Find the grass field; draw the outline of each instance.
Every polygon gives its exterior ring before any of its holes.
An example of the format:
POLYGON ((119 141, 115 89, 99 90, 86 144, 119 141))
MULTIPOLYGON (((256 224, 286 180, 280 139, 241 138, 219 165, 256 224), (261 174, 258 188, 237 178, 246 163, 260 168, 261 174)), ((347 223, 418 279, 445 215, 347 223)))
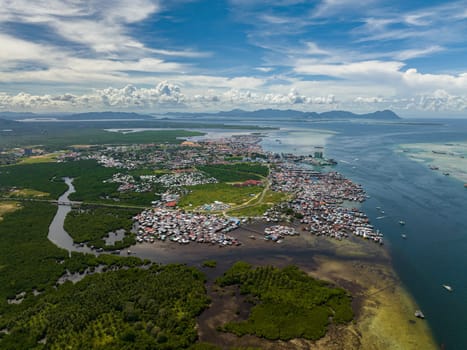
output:
POLYGON ((15 189, 11 191, 8 193, 8 197, 16 197, 35 198, 48 197, 50 193, 35 190, 33 189, 24 188, 22 189, 15 189))
POLYGON ((256 195, 262 191, 263 187, 259 186, 249 187, 235 187, 235 186, 223 183, 218 183, 214 184, 209 184, 193 186, 188 188, 191 192, 180 200, 179 205, 181 207, 188 208, 190 203, 193 208, 199 207, 200 205, 213 203, 215 201, 221 201, 221 202, 233 205, 238 205, 246 202, 252 198, 251 194, 256 195))
POLYGON ((260 201, 255 202, 250 205, 243 208, 230 210, 227 213, 232 216, 243 217, 250 217, 263 216, 264 212, 274 206, 274 205, 287 200, 288 196, 284 193, 275 192, 268 189, 263 199, 260 201))
POLYGON ((219 182, 240 182, 252 179, 255 180, 260 180, 267 176, 269 172, 268 167, 257 163, 236 163, 232 164, 214 164, 196 167, 201 171, 212 177, 216 178, 219 182))
POLYGON ((0 202, 0 221, 2 221, 4 215, 15 211, 16 210, 20 208, 20 207, 17 202, 0 202))
POLYGON ((55 153, 50 153, 42 155, 35 156, 31 156, 27 158, 22 159, 19 163, 20 164, 28 164, 45 163, 56 162, 57 158, 60 154, 60 152, 53 152, 55 153))

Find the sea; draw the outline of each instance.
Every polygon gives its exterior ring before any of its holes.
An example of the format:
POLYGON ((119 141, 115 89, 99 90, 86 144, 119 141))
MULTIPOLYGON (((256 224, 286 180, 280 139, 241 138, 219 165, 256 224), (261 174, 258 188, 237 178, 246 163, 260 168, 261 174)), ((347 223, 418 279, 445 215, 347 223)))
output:
POLYGON ((265 149, 277 152, 309 154, 316 150, 316 142, 312 139, 317 130, 327 130, 335 133, 326 140, 324 151, 326 157, 335 159, 339 164, 333 168, 356 182, 362 184, 370 198, 363 205, 362 209, 367 213, 375 227, 383 232, 396 271, 406 289, 412 294, 426 318, 440 347, 446 349, 467 349, 467 189, 462 181, 430 169, 426 164, 415 161, 399 150, 398 145, 416 143, 447 143, 467 141, 467 120, 435 120, 405 119, 401 122, 330 121, 316 122, 269 122, 268 126, 276 126, 284 128, 266 137, 262 144, 265 149), (298 147, 292 143, 281 142, 281 137, 288 137, 285 129, 306 139, 306 131, 310 130, 308 147, 304 139, 297 140, 298 147), (452 293, 445 289, 442 284, 452 286, 452 293), (401 226, 400 221, 406 222, 401 226))
POLYGON ((428 164, 416 161, 400 149, 400 145, 417 144, 448 144, 467 141, 467 119, 406 119, 390 121, 346 120, 268 119, 239 119, 234 120, 205 117, 198 121, 243 125, 256 125, 275 128, 279 130, 266 132, 262 144, 264 150, 279 153, 312 154, 318 150, 324 152, 325 157, 334 159, 339 163, 332 168, 355 182, 361 184, 369 196, 362 206, 374 226, 383 233, 386 245, 390 252, 394 268, 403 285, 414 298, 425 316, 435 338, 441 349, 467 350, 467 189, 462 181, 429 168, 428 164), (450 285, 454 291, 448 291, 443 285, 450 285))

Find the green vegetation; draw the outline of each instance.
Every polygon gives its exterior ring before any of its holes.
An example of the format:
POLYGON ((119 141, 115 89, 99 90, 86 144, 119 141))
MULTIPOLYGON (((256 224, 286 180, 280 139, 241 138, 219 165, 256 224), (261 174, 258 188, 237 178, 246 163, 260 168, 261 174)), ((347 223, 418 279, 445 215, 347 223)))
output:
POLYGON ((16 202, 8 202, 4 201, 6 202, 0 202, 0 223, 3 219, 3 215, 7 214, 8 213, 13 212, 16 210, 20 209, 20 204, 16 202))
POLYGON ((77 192, 70 195, 70 199, 78 201, 82 201, 90 203, 105 203, 123 205, 146 206, 160 197, 153 193, 161 191, 161 187, 153 186, 152 191, 143 193, 133 192, 121 193, 117 191, 119 185, 115 183, 102 182, 111 178, 114 173, 123 172, 122 170, 102 167, 93 160, 78 161, 59 163, 44 163, 15 165, 0 167, 0 192, 8 193, 8 188, 15 187, 48 193, 50 195, 44 198, 57 198, 68 188, 61 178, 65 177, 70 177, 74 178, 74 185, 77 192))
POLYGON ((45 203, 24 203, 22 209, 4 215, 3 220, 0 225, 0 261, 1 271, 0 296, 0 310, 7 298, 14 298, 18 293, 34 289, 43 290, 48 286, 55 283, 65 270, 64 266, 58 262, 67 258, 68 252, 57 247, 47 239, 48 228, 57 209, 55 206, 45 203))
POLYGON ((15 189, 6 194, 6 197, 23 198, 35 198, 48 197, 49 195, 48 193, 26 188, 22 188, 24 189, 15 189))
POLYGON ((3 219, 0 224, 0 268, 2 284, 0 282, 0 312, 7 306, 6 299, 14 298, 18 293, 31 291, 35 289, 42 291, 54 285, 60 276, 64 274, 67 269, 71 272, 83 272, 88 266, 95 267, 99 265, 104 265, 117 267, 126 266, 141 266, 144 262, 137 258, 124 258, 116 256, 106 255, 95 256, 73 253, 70 259, 67 251, 57 247, 47 239, 49 225, 58 207, 45 203, 34 203, 24 202, 18 210, 3 214, 3 219))
POLYGON ((186 196, 182 197, 178 204, 181 207, 188 207, 190 203, 195 208, 201 205, 213 203, 215 201, 220 201, 231 204, 241 204, 251 199, 251 194, 259 194, 264 188, 260 186, 244 187, 235 187, 235 186, 223 183, 216 183, 214 184, 208 184, 192 186, 188 188, 190 191, 186 196))
POLYGON ((106 250, 120 249, 125 248, 136 243, 134 234, 129 233, 133 225, 132 217, 140 211, 135 209, 115 208, 87 208, 85 209, 81 208, 78 210, 74 210, 69 213, 65 219, 64 228, 68 232, 75 242, 80 243, 86 242, 88 246, 92 245, 97 248, 102 248, 106 250), (117 242, 113 245, 106 245, 104 239, 109 233, 119 229, 123 229, 126 231, 124 239, 117 242))
POLYGON ((55 153, 51 153, 43 155, 37 156, 32 156, 24 158, 21 158, 19 165, 20 164, 28 164, 45 163, 56 162, 58 154, 59 156, 61 152, 57 152, 55 153))
POLYGON ((83 197, 99 198, 100 195, 112 191, 116 191, 118 184, 103 184, 102 180, 110 178, 116 169, 105 168, 98 165, 96 161, 92 160, 71 162, 59 163, 42 163, 6 166, 0 168, 0 183, 3 190, 10 187, 15 187, 32 189, 38 191, 49 193, 51 198, 58 198, 68 188, 61 178, 66 177, 80 178, 75 184, 78 192, 77 197, 81 192, 83 197), (93 196, 88 194, 93 191, 97 191, 93 196))
POLYGON ((76 284, 68 282, 58 288, 38 297, 34 304, 16 305, 16 312, 11 312, 2 319, 0 328, 7 326, 10 333, 0 340, 0 348, 5 349, 173 349, 189 348, 197 339, 196 318, 209 304, 204 285, 205 277, 199 270, 181 265, 160 266, 154 265, 147 270, 139 269, 121 270, 88 276, 76 284), (37 343, 46 338, 46 344, 37 343))
POLYGON ((135 133, 130 133, 124 134, 116 132, 110 132, 94 128, 84 128, 80 127, 70 128, 68 123, 66 128, 60 125, 44 126, 48 129, 37 130, 33 129, 29 130, 24 130, 21 135, 15 134, 2 136, 0 140, 0 147, 20 147, 30 145, 42 145, 45 149, 50 151, 61 150, 73 145, 134 144, 163 143, 180 144, 183 140, 178 137, 198 136, 203 134, 199 132, 180 130, 166 130, 146 131, 135 133))
POLYGON ((337 324, 346 323, 352 320, 353 316, 351 305, 351 298, 345 290, 333 287, 324 282, 313 279, 294 266, 279 269, 272 267, 261 267, 255 268, 244 262, 237 262, 225 274, 216 281, 222 287, 233 285, 238 285, 242 294, 247 294, 255 303, 247 320, 240 322, 230 322, 223 327, 224 331, 231 332, 239 336, 247 334, 252 334, 272 340, 289 340, 295 338, 318 339, 325 335, 328 324, 332 322, 337 324))
POLYGON ((221 182, 236 182, 245 181, 251 179, 256 180, 260 180, 268 175, 269 171, 268 167, 257 163, 236 163, 232 164, 216 164, 201 166, 197 166, 198 170, 205 172, 206 174, 215 178, 221 182))
POLYGON ((202 264, 203 267, 214 268, 217 266, 217 262, 214 260, 205 260, 202 264))
POLYGON ((263 199, 251 204, 243 208, 238 209, 234 209, 228 212, 229 215, 239 217, 253 217, 262 216, 267 210, 271 208, 275 205, 286 200, 287 198, 287 194, 280 192, 275 192, 268 189, 263 199))

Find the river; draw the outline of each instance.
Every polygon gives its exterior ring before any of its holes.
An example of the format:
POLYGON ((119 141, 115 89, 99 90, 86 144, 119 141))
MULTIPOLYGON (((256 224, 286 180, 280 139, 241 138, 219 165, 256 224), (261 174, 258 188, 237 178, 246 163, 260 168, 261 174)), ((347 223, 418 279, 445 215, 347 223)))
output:
POLYGON ((49 227, 48 239, 52 242, 59 247, 67 250, 71 256, 71 251, 85 253, 90 253, 95 254, 95 252, 86 246, 78 246, 73 243, 73 239, 64 228, 64 222, 67 215, 71 210, 71 202, 68 198, 70 194, 76 192, 72 182, 73 182, 73 179, 66 177, 64 180, 68 187, 68 190, 61 195, 58 200, 59 204, 58 207, 57 212, 52 221, 49 227))

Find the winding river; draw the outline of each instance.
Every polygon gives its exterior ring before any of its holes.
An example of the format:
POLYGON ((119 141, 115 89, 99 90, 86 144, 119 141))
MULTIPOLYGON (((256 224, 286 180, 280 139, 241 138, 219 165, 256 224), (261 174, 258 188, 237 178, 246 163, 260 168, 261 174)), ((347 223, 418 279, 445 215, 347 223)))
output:
POLYGON ((72 183, 73 179, 67 177, 63 179, 68 186, 68 190, 61 195, 58 200, 59 203, 57 212, 51 223, 49 227, 48 238, 50 241, 59 247, 67 250, 71 254, 72 251, 76 252, 97 254, 87 246, 81 246, 75 245, 72 238, 64 228, 64 222, 67 215, 71 210, 71 202, 68 197, 72 193, 76 192, 74 187, 72 183))

